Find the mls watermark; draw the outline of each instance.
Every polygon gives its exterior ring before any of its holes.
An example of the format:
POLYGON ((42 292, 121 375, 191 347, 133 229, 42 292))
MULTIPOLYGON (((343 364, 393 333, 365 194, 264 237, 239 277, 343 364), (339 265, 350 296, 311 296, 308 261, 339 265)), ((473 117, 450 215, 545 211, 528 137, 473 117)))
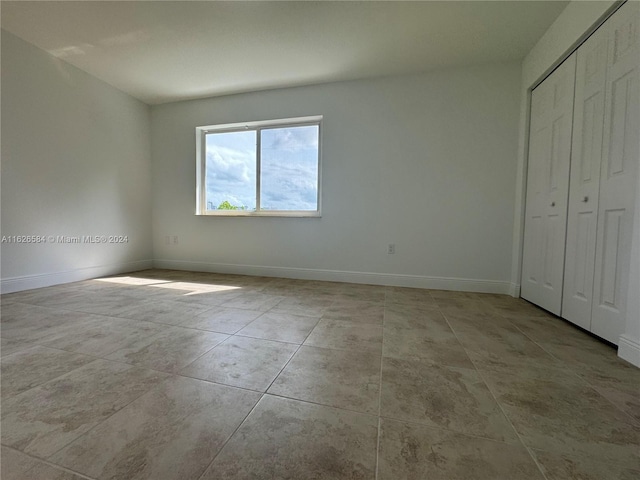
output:
POLYGON ((56 235, 3 235, 1 238, 1 244, 122 244, 130 242, 128 235, 84 235, 78 236, 56 235))

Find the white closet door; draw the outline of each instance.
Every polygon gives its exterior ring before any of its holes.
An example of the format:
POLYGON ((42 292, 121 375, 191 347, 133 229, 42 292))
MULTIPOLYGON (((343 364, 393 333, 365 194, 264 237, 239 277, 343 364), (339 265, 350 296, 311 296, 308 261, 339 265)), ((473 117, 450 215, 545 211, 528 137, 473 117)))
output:
POLYGON ((608 52, 603 147, 596 247, 594 292, 591 327, 592 332, 613 343, 618 343, 619 335, 624 332, 627 285, 630 261, 640 261, 630 257, 630 252, 636 177, 639 161, 640 104, 639 63, 640 58, 639 17, 639 2, 626 2, 606 23, 610 38, 608 52))
POLYGON ((560 314, 562 298, 569 174, 576 58, 574 53, 532 92, 530 139, 523 259, 523 273, 521 291, 522 297, 556 314, 560 314))
POLYGON ((596 248, 596 236, 603 135, 604 113, 609 28, 601 27, 578 49, 577 56, 575 98, 571 160, 570 185, 563 298, 562 303, 562 317, 586 329, 591 329, 591 319, 596 248))

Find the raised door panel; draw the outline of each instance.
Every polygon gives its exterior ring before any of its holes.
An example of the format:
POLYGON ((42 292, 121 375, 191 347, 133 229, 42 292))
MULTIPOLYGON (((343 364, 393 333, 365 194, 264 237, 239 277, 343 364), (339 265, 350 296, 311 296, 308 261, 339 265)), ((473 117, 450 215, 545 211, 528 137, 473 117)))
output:
POLYGON ((575 55, 572 55, 536 88, 532 93, 531 119, 525 219, 525 236, 523 256, 522 297, 556 314, 561 311, 569 174, 575 69, 575 55))
POLYGON ((521 295, 533 303, 538 303, 542 280, 542 267, 540 260, 543 256, 543 223, 542 206, 546 196, 545 183, 544 179, 547 166, 547 160, 548 145, 550 137, 547 123, 549 99, 549 87, 541 85, 532 92, 532 102, 530 130, 528 176, 526 199, 526 214, 522 279, 521 284, 521 295))
POLYGON ((591 328, 592 332, 616 344, 625 327, 627 284, 630 262, 639 260, 632 259, 630 251, 635 198, 635 189, 640 153, 638 134, 640 130, 640 66, 640 47, 639 28, 640 6, 637 2, 627 2, 605 24, 609 31, 608 59, 604 119, 603 156, 602 160, 596 248, 594 290, 591 328))
POLYGON ((569 204, 568 209, 566 251, 562 311, 562 316, 572 322, 586 329, 590 329, 593 294, 600 171, 601 168, 608 42, 608 29, 603 27, 596 31, 579 49, 577 53, 574 122, 572 141, 569 204))

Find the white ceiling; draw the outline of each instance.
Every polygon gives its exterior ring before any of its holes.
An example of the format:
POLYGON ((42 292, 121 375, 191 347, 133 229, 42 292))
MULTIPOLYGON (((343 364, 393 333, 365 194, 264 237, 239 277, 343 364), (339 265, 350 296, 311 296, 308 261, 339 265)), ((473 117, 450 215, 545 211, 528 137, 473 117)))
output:
POLYGON ((568 3, 564 1, 505 1, 329 2, 324 1, 274 2, 101 1, 61 2, 1 1, 2 28, 149 104, 266 89, 397 74, 415 73, 438 69, 493 62, 503 62, 523 58, 568 3))

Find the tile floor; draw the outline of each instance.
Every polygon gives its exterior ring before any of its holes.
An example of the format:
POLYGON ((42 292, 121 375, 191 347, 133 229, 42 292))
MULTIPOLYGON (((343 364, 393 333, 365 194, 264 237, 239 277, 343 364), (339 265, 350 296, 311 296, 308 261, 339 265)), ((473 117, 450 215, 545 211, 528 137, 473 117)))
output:
POLYGON ((158 270, 3 295, 1 328, 2 480, 153 479, 331 479, 502 479, 640 479, 640 370, 618 359, 614 349, 528 303, 507 296, 158 270))

